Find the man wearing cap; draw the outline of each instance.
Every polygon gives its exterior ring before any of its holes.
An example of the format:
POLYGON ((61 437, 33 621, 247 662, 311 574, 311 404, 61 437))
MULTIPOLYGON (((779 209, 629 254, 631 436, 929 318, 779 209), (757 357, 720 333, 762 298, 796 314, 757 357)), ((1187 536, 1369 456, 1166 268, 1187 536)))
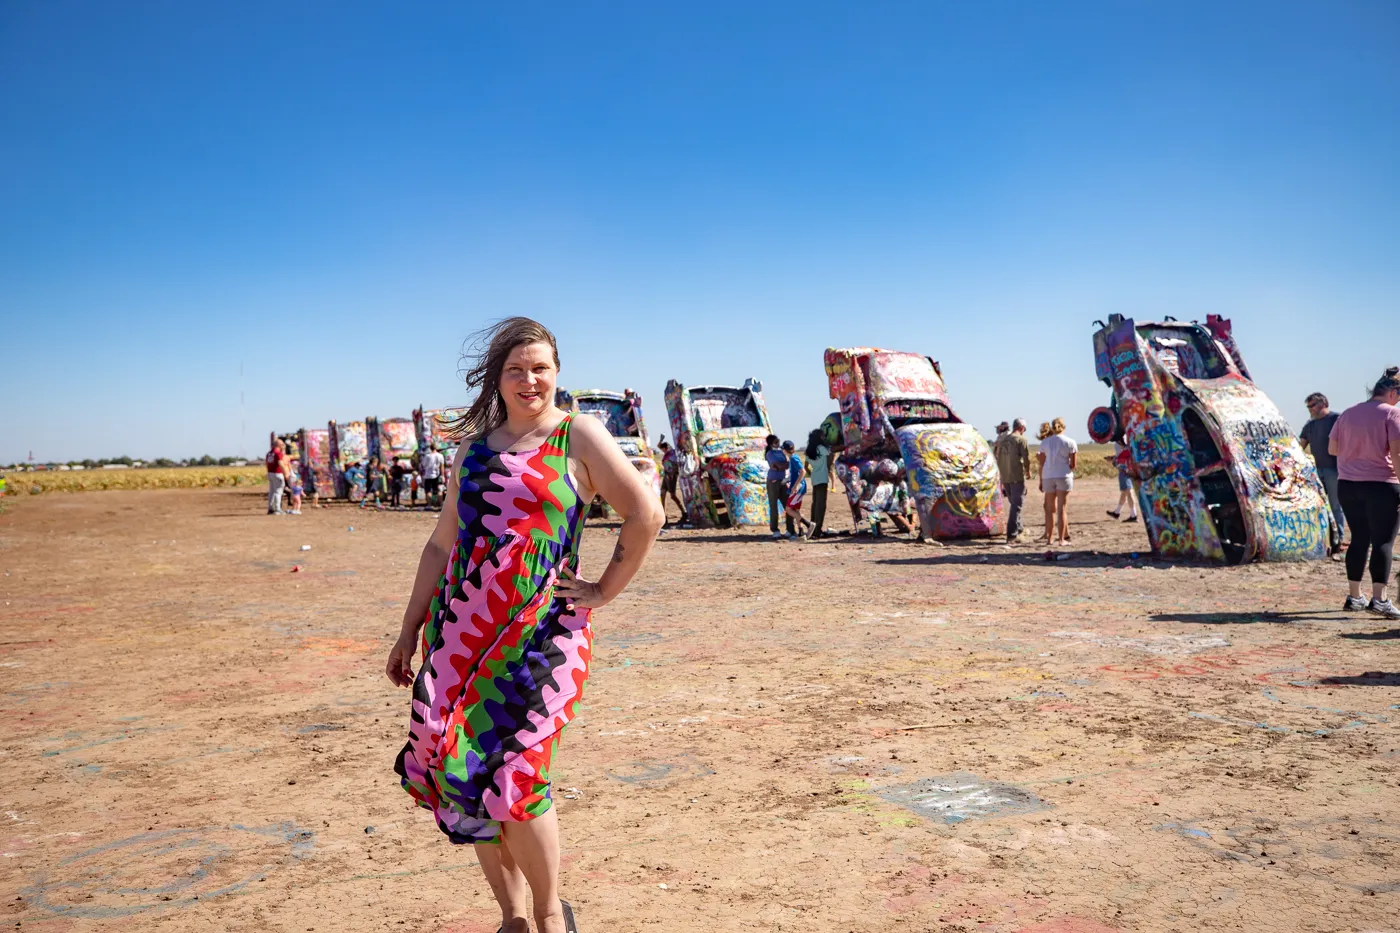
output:
POLYGON ((1340 416, 1330 411, 1328 398, 1320 391, 1307 396, 1305 402, 1310 418, 1299 433, 1299 440, 1303 450, 1312 454, 1319 477, 1322 482, 1334 520, 1332 548, 1334 553, 1339 551, 1345 524, 1345 520, 1338 497, 1338 473, 1337 458, 1329 452, 1329 438, 1333 427, 1340 416))
MULTIPOLYGON (((1009 510, 1007 525, 1007 543, 1017 542, 1023 530, 1021 513, 1024 499, 1026 481, 1032 472, 1028 443, 1025 438, 1026 424, 1022 418, 1016 418, 1010 432, 999 435, 994 451, 1003 490, 1008 500, 1009 510)), ((998 428, 999 433, 1004 424, 998 428)))

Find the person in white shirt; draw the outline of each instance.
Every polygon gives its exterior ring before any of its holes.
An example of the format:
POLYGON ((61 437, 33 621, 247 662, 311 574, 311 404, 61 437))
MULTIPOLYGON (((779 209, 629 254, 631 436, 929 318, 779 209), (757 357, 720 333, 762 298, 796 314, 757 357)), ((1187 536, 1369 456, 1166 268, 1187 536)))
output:
POLYGON ((420 458, 420 472, 429 509, 439 509, 442 492, 441 479, 445 460, 442 453, 434 448, 430 447, 420 458))
POLYGON ((1045 535, 1039 540, 1044 543, 1068 544, 1070 540, 1067 515, 1067 497, 1073 486, 1074 471, 1077 465, 1077 443, 1064 434, 1065 424, 1062 418, 1056 418, 1047 426, 1043 426, 1037 458, 1040 468, 1040 490, 1044 493, 1045 535), (1058 522, 1058 536, 1054 535, 1056 519, 1058 522))

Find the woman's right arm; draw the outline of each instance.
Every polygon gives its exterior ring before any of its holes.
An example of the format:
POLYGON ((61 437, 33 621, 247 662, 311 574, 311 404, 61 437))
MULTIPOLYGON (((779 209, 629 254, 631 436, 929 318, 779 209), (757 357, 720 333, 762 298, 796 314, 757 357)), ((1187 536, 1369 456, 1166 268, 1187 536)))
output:
POLYGON ((391 651, 386 667, 386 675, 395 685, 405 687, 412 685, 414 677, 412 662, 417 649, 419 633, 425 622, 432 598, 456 541, 458 529, 457 507, 459 484, 449 479, 456 476, 468 445, 464 442, 459 448, 450 473, 443 478, 446 494, 441 514, 422 552, 410 598, 404 614, 400 634, 391 651))

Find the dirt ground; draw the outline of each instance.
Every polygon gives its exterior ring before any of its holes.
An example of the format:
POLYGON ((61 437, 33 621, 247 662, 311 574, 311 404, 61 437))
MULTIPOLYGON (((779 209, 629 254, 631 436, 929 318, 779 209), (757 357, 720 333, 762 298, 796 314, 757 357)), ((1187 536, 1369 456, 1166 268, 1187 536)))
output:
MULTIPOLYGON (((582 709, 557 758, 555 793, 564 832, 563 889, 585 931, 994 931, 998 933, 1105 933, 1109 931, 1363 931, 1400 929, 1400 819, 1394 722, 1400 715, 1400 632, 1373 616, 1343 614, 1340 564, 1214 568, 1150 562, 1142 525, 1114 524, 1103 513, 1117 495, 1112 480, 1086 480, 1072 494, 1074 551, 1049 561, 1043 549, 990 542, 925 548, 898 537, 771 543, 763 530, 666 532, 629 592, 595 615, 596 659, 582 709)), ((399 787, 391 765, 405 738, 409 698, 382 675, 431 516, 334 507, 269 518, 258 494, 240 489, 54 494, 8 502, 0 521, 0 717, 0 921, 22 931, 187 930, 492 933, 499 918, 469 849, 453 849, 399 787)), ((616 532, 598 524, 586 533, 584 573, 606 561, 616 532)))

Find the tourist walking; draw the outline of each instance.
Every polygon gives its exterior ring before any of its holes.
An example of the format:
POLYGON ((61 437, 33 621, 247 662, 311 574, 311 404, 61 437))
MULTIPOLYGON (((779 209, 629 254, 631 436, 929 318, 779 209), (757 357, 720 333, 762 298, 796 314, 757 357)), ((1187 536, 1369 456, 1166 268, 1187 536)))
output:
POLYGON ((789 516, 786 521, 787 535, 781 534, 779 526, 779 516, 785 512, 786 481, 788 465, 788 456, 782 452, 779 437, 771 434, 766 437, 765 459, 768 466, 766 478, 766 486, 769 508, 769 518, 771 537, 776 540, 795 535, 795 525, 789 516))
MULTIPOLYGON (((684 525, 687 519, 684 505, 679 498, 677 492, 680 467, 680 458, 678 452, 663 438, 658 446, 662 453, 662 478, 660 499, 664 517, 667 497, 674 501, 680 513, 680 522, 684 525)), ((665 519, 665 523, 669 525, 669 519, 665 519)))
POLYGON ((360 508, 364 508, 369 502, 372 496, 374 504, 377 508, 382 508, 383 504, 380 497, 384 487, 384 473, 379 457, 376 453, 370 457, 365 472, 366 487, 365 494, 360 503, 360 508))
POLYGON ((1103 458, 1116 467, 1119 492, 1119 499, 1114 509, 1106 511, 1108 515, 1117 521, 1120 517, 1124 506, 1128 508, 1127 522, 1138 522, 1137 495, 1138 480, 1130 473, 1131 465, 1128 449, 1122 442, 1122 435, 1114 439, 1114 455, 1103 458))
POLYGON ((1336 457, 1330 453, 1329 438, 1332 429, 1339 417, 1337 413, 1331 412, 1328 399, 1322 392, 1315 392, 1307 397, 1305 404, 1309 413, 1309 420, 1299 433, 1300 444, 1304 450, 1312 454, 1318 474, 1325 491, 1334 521, 1332 547, 1334 553, 1339 552, 1345 528, 1345 516, 1341 506, 1338 491, 1339 476, 1336 457))
POLYGON ((784 501, 785 515, 790 528, 796 523, 803 538, 811 538, 813 523, 801 515, 801 509, 807 490, 807 467, 797 454, 793 441, 783 441, 782 450, 788 458, 788 466, 785 480, 784 501))
POLYGON ((1023 534, 1023 510, 1026 482, 1032 471, 1029 445, 1025 437, 1027 425, 1023 418, 1015 418, 1009 431, 1001 434, 996 443, 994 452, 1003 490, 1009 505, 1007 525, 1007 543, 1015 543, 1023 534))
POLYGON ((304 494, 304 488, 298 471, 293 470, 290 476, 288 491, 290 502, 290 515, 301 515, 301 507, 304 494))
POLYGON ((269 486, 267 514, 283 514, 282 499, 290 478, 290 467, 289 460, 285 452, 285 443, 279 438, 274 438, 271 448, 265 458, 266 472, 269 486))
POLYGON ((827 534, 823 527, 826 511, 832 452, 830 447, 824 443, 824 432, 819 428, 810 432, 805 452, 811 479, 812 502, 811 509, 811 520, 814 526, 810 537, 819 538, 827 534))
POLYGON ((1365 609, 1391 620, 1400 619, 1400 610, 1386 597, 1395 539, 1400 526, 1400 407, 1400 368, 1390 367, 1375 385, 1369 400, 1350 407, 1338 417, 1329 434, 1329 452, 1337 459, 1338 493, 1352 536, 1345 558, 1349 593, 1343 608, 1349 611, 1365 609), (1368 604, 1361 594, 1363 575, 1367 569, 1368 555, 1372 595, 1368 604))
POLYGON ((1065 424, 1062 418, 1056 418, 1042 428, 1048 432, 1042 435, 1037 458, 1040 470, 1039 488, 1044 494, 1045 536, 1040 540, 1044 543, 1064 545, 1070 542, 1067 513, 1067 498, 1073 487, 1074 471, 1077 465, 1077 443, 1065 434, 1065 424))
POLYGON ((445 459, 442 453, 431 445, 425 452, 420 455, 420 468, 424 493, 427 506, 431 509, 436 509, 440 507, 442 491, 442 474, 445 463, 445 459))
POLYGON ((408 472, 405 461, 395 460, 390 468, 389 475, 389 489, 390 505, 395 508, 400 508, 402 504, 401 498, 403 490, 406 484, 405 479, 408 472))
POLYGON ((395 763, 404 787, 420 806, 432 810, 439 828, 453 844, 470 844, 501 911, 501 931, 523 933, 530 929, 524 896, 530 889, 536 933, 576 933, 573 913, 558 895, 559 838, 549 776, 562 731, 576 713, 591 656, 591 611, 614 600, 638 571, 663 521, 658 502, 599 421, 563 412, 554 404, 559 361, 554 336, 533 320, 517 317, 502 321, 482 335, 465 383, 479 394, 466 413, 449 428, 460 442, 444 509, 422 553, 400 634, 387 660, 386 674, 395 685, 413 687, 408 741, 395 763), (599 495, 623 518, 613 556, 596 580, 583 576, 579 566, 579 542, 587 506, 599 495), (421 641, 424 660, 415 678, 411 662, 421 641))

